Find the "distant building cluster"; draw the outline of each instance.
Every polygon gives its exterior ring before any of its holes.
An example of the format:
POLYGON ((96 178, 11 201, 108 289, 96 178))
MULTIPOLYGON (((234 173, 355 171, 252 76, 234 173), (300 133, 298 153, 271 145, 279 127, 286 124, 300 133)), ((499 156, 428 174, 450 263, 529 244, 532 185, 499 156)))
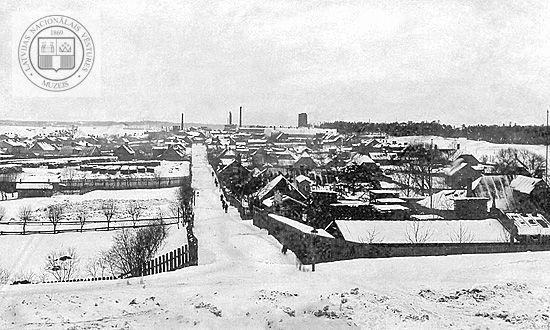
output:
POLYGON ((341 134, 336 131, 307 127, 307 114, 299 114, 298 128, 268 127, 227 127, 223 131, 209 130, 206 142, 209 152, 209 159, 229 195, 237 201, 243 216, 252 214, 254 209, 267 211, 326 231, 330 235, 356 242, 474 242, 546 242, 550 236, 550 224, 547 219, 550 206, 547 200, 548 188, 544 180, 527 175, 522 170, 514 174, 502 174, 494 163, 482 162, 458 145, 436 145, 401 142, 379 133, 341 134), (410 234, 416 226, 417 236, 410 234))
POLYGON ((69 129, 61 129, 49 134, 41 134, 31 137, 25 137, 14 134, 0 134, 0 185, 1 199, 9 198, 8 194, 17 193, 17 198, 50 196, 57 191, 69 189, 77 183, 76 188, 84 190, 88 178, 88 184, 101 184, 105 187, 115 186, 115 180, 134 178, 134 182, 126 181, 126 186, 149 186, 147 180, 166 186, 175 184, 176 180, 159 180, 165 176, 189 176, 188 168, 182 169, 171 168, 172 173, 159 173, 155 170, 161 162, 189 163, 191 156, 191 143, 205 141, 204 133, 192 129, 184 131, 178 129, 173 131, 159 130, 145 131, 141 134, 112 134, 98 135, 84 134, 73 127, 69 129), (43 169, 57 170, 47 172, 43 169), (157 181, 151 180, 158 177, 157 181))

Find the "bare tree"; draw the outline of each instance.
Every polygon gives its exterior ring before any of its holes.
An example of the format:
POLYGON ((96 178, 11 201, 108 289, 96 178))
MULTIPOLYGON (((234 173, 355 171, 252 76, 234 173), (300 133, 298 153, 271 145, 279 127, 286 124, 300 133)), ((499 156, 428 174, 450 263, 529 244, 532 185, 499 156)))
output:
POLYGON ((110 230, 110 223, 113 216, 115 215, 116 211, 116 206, 113 200, 108 200, 103 202, 101 207, 102 211, 102 212, 106 218, 107 222, 107 230, 110 230))
POLYGON ((404 151, 401 157, 402 164, 397 171, 401 173, 395 176, 395 178, 401 185, 407 189, 407 195, 409 195, 411 190, 422 195, 427 193, 431 193, 433 182, 433 173, 434 169, 443 165, 447 162, 443 154, 438 149, 433 149, 431 145, 423 144, 410 144, 404 151))
POLYGON ((0 206, 0 221, 2 221, 4 219, 6 212, 5 208, 2 206, 0 206))
POLYGON ((100 254, 100 259, 101 257, 102 261, 106 266, 107 272, 107 274, 110 274, 110 276, 116 276, 117 272, 117 262, 114 257, 115 256, 110 253, 110 249, 106 251, 102 251, 100 254))
POLYGON ((76 213, 78 214, 76 216, 79 222, 80 226, 80 230, 81 234, 83 232, 83 228, 86 222, 87 218, 87 213, 83 210, 80 211, 76 213))
POLYGON ((9 281, 11 276, 10 271, 4 268, 0 268, 0 285, 7 284, 9 281))
POLYGON ((162 219, 158 219, 153 221, 149 226, 137 230, 135 229, 130 230, 124 229, 113 238, 114 242, 112 248, 108 251, 109 259, 113 261, 116 270, 118 274, 123 274, 137 276, 141 273, 143 264, 152 258, 161 247, 167 235, 167 230, 162 219))
POLYGON ((61 173, 62 177, 70 183, 77 177, 77 170, 73 168, 67 167, 61 173))
POLYGON ((94 258, 90 258, 87 263, 85 267, 86 272, 90 277, 95 278, 101 278, 111 276, 112 274, 110 271, 110 266, 107 261, 103 254, 101 254, 94 258))
POLYGON ((35 273, 31 271, 27 271, 25 272, 17 273, 17 274, 13 276, 14 281, 13 282, 14 284, 19 283, 33 283, 36 281, 36 277, 37 277, 35 273))
POLYGON ((138 202, 136 201, 131 201, 131 202, 127 204, 127 211, 130 215, 132 219, 134 228, 136 227, 137 222, 139 218, 142 214, 144 210, 143 206, 138 202))
POLYGON ((433 231, 429 227, 417 220, 412 220, 406 229, 406 236, 407 240, 411 243, 424 243, 428 241, 431 237, 433 235, 433 231))
POLYGON ((28 222, 31 221, 33 211, 31 206, 29 205, 25 205, 20 207, 18 212, 19 218, 22 223, 22 230, 23 234, 26 234, 26 227, 28 222))
POLYGON ((60 221, 63 214, 63 208, 61 204, 56 204, 54 205, 50 205, 47 210, 48 210, 48 219, 51 224, 52 222, 53 228, 53 232, 55 235, 57 226, 60 221))
POLYGON ((65 250, 50 251, 47 257, 45 267, 44 266, 45 271, 52 275, 56 281, 66 281, 70 280, 74 278, 78 271, 79 258, 74 248, 69 248, 65 250))
POLYGON ((474 238, 474 234, 471 232, 472 231, 465 226, 464 226, 462 221, 459 221, 459 224, 449 235, 451 242, 458 243, 469 243, 473 242, 474 238))
POLYGON ((371 228, 373 229, 367 230, 367 231, 364 236, 359 237, 360 244, 361 243, 371 244, 376 243, 381 243, 383 238, 381 236, 376 227, 371 228))
POLYGON ((524 168, 528 172, 530 176, 535 177, 540 177, 543 173, 545 169, 545 158, 542 156, 532 152, 526 149, 519 149, 516 154, 516 159, 520 166, 524 168))
POLYGON ((545 167, 545 161, 544 157, 525 149, 508 148, 499 150, 496 156, 496 168, 499 173, 506 174, 526 174, 535 177, 539 177, 543 174, 545 167))

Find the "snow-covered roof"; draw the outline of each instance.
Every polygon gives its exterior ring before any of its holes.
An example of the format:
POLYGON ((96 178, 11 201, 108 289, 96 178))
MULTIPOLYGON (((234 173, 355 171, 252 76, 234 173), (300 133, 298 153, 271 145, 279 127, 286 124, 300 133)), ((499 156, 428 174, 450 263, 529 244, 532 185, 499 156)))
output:
MULTIPOLYGON (((312 234, 311 233, 311 232, 314 228, 310 226, 294 220, 278 215, 272 214, 268 214, 269 217, 275 220, 290 226, 304 233, 312 234)), ((329 238, 334 238, 334 237, 324 230, 322 229, 317 229, 317 235, 329 238)))
POLYGON ((390 197, 391 198, 382 198, 376 199, 376 203, 380 203, 397 204, 401 204, 406 203, 406 201, 402 199, 393 197, 394 198, 390 197))
POLYGON ((506 213, 507 217, 514 221, 514 223, 518 230, 518 235, 543 235, 547 236, 550 235, 550 224, 546 218, 541 214, 530 214, 510 213, 506 213))
POLYGON ((396 204, 385 205, 377 204, 376 204, 372 207, 377 211, 381 212, 398 211, 405 211, 410 209, 402 205, 396 204))
POLYGON ((425 243, 431 243, 460 242, 464 243, 473 242, 501 242, 506 241, 506 231, 497 219, 485 219, 483 220, 439 220, 417 221, 367 220, 336 220, 335 223, 342 234, 345 240, 354 242, 363 243, 374 236, 374 243, 411 243, 409 237, 416 228, 421 236, 426 236, 425 243))
POLYGON ((36 142, 36 146, 43 150, 44 151, 55 151, 56 149, 55 147, 48 143, 44 142, 36 142))
POLYGON ((16 184, 16 190, 52 190, 54 186, 50 183, 39 183, 23 182, 19 182, 17 183, 16 184))
POLYGON ((271 180, 268 184, 261 188, 256 194, 256 195, 260 200, 264 198, 268 193, 278 185, 281 180, 287 181, 285 177, 281 175, 280 175, 275 178, 271 180))
POLYGON ((304 181, 312 182, 307 176, 303 175, 299 175, 295 178, 296 182, 300 183, 304 181))
POLYGON ((521 175, 519 175, 509 184, 512 189, 525 194, 530 194, 538 183, 539 183, 544 180, 521 175))
POLYGON ((354 165, 373 164, 376 162, 374 160, 367 155, 356 154, 356 155, 351 158, 350 161, 348 161, 347 165, 356 164, 354 165))
POLYGON ((125 144, 121 145, 120 147, 123 149, 129 154, 135 154, 135 151, 129 146, 125 144))
POLYGON ((399 195, 400 193, 400 191, 399 190, 383 189, 372 189, 368 191, 372 194, 386 194, 399 195))
POLYGON ((346 206, 351 207, 357 207, 369 205, 368 203, 362 201, 356 200, 338 200, 338 203, 334 203, 330 204, 331 206, 336 207, 346 206))
MULTIPOLYGON (((300 205, 304 207, 307 205, 289 196, 285 195, 283 195, 282 198, 282 202, 289 202, 289 201, 300 205)), ((275 197, 276 196, 271 196, 263 201, 262 204, 268 207, 272 207, 274 203, 275 197)))
POLYGON ((513 195, 513 191, 512 191, 509 178, 504 175, 496 175, 494 176, 483 176, 473 181, 472 188, 473 186, 474 194, 478 197, 484 197, 489 198, 488 205, 491 205, 494 199, 496 207, 502 210, 515 210, 517 204, 513 195))
POLYGON ((466 190, 443 190, 438 192, 419 201, 417 203, 422 206, 427 208, 431 208, 439 210, 454 210, 454 200, 459 197, 463 197, 466 196, 466 190))
POLYGON ((453 165, 449 168, 445 169, 445 174, 449 176, 452 176, 459 172, 461 170, 468 166, 468 163, 459 161, 457 163, 453 163, 453 165))

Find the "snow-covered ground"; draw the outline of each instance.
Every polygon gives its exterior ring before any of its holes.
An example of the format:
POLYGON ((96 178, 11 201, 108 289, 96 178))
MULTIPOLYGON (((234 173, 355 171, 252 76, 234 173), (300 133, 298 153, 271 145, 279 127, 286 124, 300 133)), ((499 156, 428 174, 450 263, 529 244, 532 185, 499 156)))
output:
MULTIPOLYGON (((86 136, 93 135, 98 136, 121 135, 127 135, 142 136, 147 130, 135 128, 129 129, 122 125, 109 125, 107 126, 78 126, 77 136, 86 136)), ((37 135, 47 135, 58 131, 71 130, 71 125, 63 126, 44 126, 44 127, 16 125, 6 125, 2 127, 2 132, 6 134, 16 134, 21 137, 33 137, 37 135)))
MULTIPOLYGON (((54 250, 63 250, 73 247, 80 258, 81 277, 87 277, 83 269, 88 260, 94 257, 111 246, 113 237, 119 230, 93 232, 48 234, 14 235, 0 235, 0 251, 3 251, 0 258, 0 268, 9 269, 14 278, 20 278, 22 274, 33 272, 37 278, 43 273, 44 264, 48 253, 54 250)), ((34 210, 44 209, 49 205, 60 203, 71 206, 67 212, 85 209, 89 215, 88 220, 104 221, 105 218, 98 209, 93 212, 91 206, 100 207, 101 200, 112 200, 120 208, 112 219, 130 219, 123 208, 127 201, 139 201, 144 206, 149 206, 150 210, 143 211, 142 218, 151 217, 160 210, 165 216, 171 216, 169 204, 175 200, 178 188, 164 188, 160 189, 110 190, 103 191, 99 190, 82 195, 60 195, 49 198, 32 198, 4 201, 0 202, 0 206, 5 207, 7 218, 17 218, 17 213, 21 207, 28 205, 34 210)), ((169 252, 187 243, 186 230, 175 225, 169 227, 169 234, 163 248, 159 251, 158 255, 169 252)), ((35 225, 31 223, 27 227, 27 231, 40 230, 52 230, 53 228, 51 224, 35 225)), ((0 225, 0 230, 7 231, 21 231, 21 225, 0 225)), ((58 229, 80 228, 77 225, 67 225, 62 222, 58 225, 58 229)), ((105 224, 85 224, 85 228, 105 227, 105 224)), ((131 225, 131 222, 122 223, 118 222, 116 225, 131 225)), ((41 221, 48 221, 44 217, 41 221)), ((35 216, 41 212, 36 211, 35 216)))
POLYGON ((166 216, 169 212, 169 203, 176 198, 178 187, 172 188, 148 189, 112 190, 97 190, 81 195, 55 195, 51 197, 40 197, 8 200, 4 201, 0 201, 0 206, 6 210, 5 219, 18 219, 18 212, 22 207, 29 206, 34 210, 45 210, 49 205, 66 203, 75 204, 86 204, 98 200, 113 200, 118 202, 119 206, 118 211, 123 213, 124 201, 154 201, 154 207, 160 207, 166 216))
POLYGON ((390 141, 414 143, 431 143, 431 141, 440 148, 445 148, 449 147, 456 148, 458 144, 465 153, 470 153, 480 160, 485 156, 487 157, 488 161, 494 161, 494 158, 499 150, 508 148, 525 149, 544 157, 545 155, 545 145, 513 144, 498 144, 485 141, 470 140, 463 138, 446 138, 438 136, 405 136, 403 137, 393 137, 389 138, 390 141))
POLYGON ((292 253, 281 254, 278 242, 248 221, 239 220, 237 211, 231 208, 229 214, 223 213, 219 201, 219 192, 215 187, 201 147, 195 147, 193 180, 200 193, 197 201, 195 230, 199 244, 199 266, 138 279, 97 282, 6 286, 0 293, 0 328, 35 328, 44 327, 82 329, 114 327, 119 328, 161 328, 178 329, 194 327, 203 328, 290 328, 325 329, 349 327, 430 329, 437 328, 548 328, 550 315, 550 276, 546 275, 550 264, 550 252, 354 260, 320 264, 315 271, 298 271, 292 253))

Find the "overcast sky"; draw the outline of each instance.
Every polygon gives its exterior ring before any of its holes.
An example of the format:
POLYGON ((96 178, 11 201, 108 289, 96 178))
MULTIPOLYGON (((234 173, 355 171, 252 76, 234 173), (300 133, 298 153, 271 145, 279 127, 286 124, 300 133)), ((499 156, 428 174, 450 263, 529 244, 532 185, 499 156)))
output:
POLYGON ((296 124, 298 112, 307 112, 312 122, 339 120, 374 121, 438 120, 453 124, 500 123, 542 124, 550 103, 550 2, 545 0, 531 1, 449 1, 282 1, 123 1, 60 1, 7 1, 0 9, 0 116, 7 119, 50 120, 179 120, 179 113, 185 112, 187 121, 217 123, 224 123, 230 109, 237 118, 238 106, 243 105, 245 124, 296 124), (14 97, 11 86, 11 75, 21 75, 20 68, 12 66, 11 55, 18 45, 12 42, 12 30, 2 28, 9 25, 14 11, 38 10, 47 14, 68 13, 86 26, 86 14, 96 12, 101 20, 101 27, 89 32, 97 39, 98 54, 101 58, 101 95, 97 97, 54 97, 42 98, 14 97))

